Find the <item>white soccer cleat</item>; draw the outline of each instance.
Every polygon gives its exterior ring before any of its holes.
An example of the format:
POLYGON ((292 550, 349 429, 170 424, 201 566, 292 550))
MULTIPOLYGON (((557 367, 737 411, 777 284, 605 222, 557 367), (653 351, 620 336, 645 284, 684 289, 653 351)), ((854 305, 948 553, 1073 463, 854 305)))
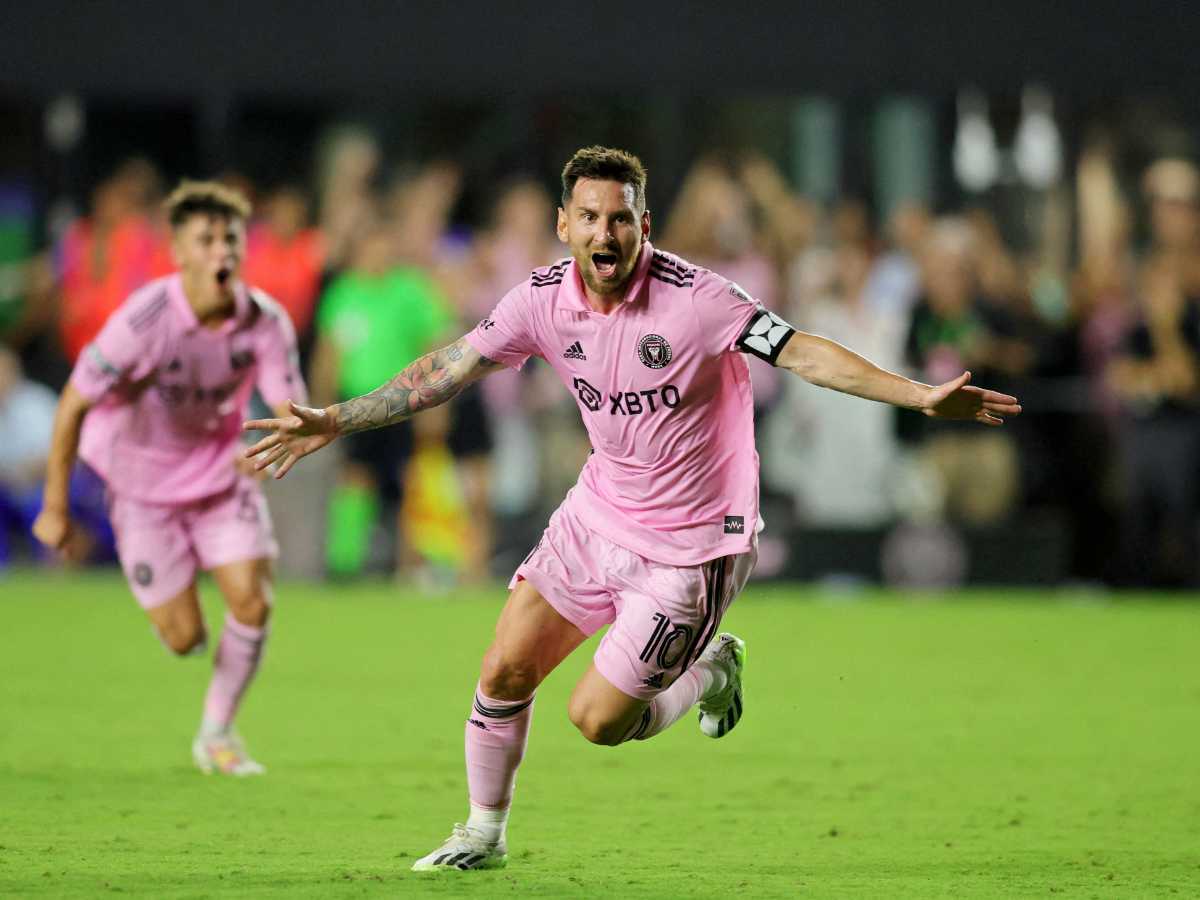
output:
POLYGON ((699 717, 700 730, 706 735, 713 738, 722 738, 736 727, 743 713, 743 699, 742 676, 745 664, 746 648, 743 640, 729 633, 720 633, 705 649, 701 657, 726 673, 726 684, 721 690, 699 702, 699 717))
POLYGON ((234 731, 223 734, 206 735, 200 734, 194 739, 192 749, 194 762, 204 774, 221 774, 239 777, 262 775, 266 772, 265 767, 250 758, 240 737, 234 731))
POLYGON ((506 866, 508 857, 506 843, 503 839, 497 842, 487 841, 476 829, 460 824, 455 824, 451 836, 437 849, 412 864, 412 871, 429 871, 455 869, 464 871, 501 868, 506 866))

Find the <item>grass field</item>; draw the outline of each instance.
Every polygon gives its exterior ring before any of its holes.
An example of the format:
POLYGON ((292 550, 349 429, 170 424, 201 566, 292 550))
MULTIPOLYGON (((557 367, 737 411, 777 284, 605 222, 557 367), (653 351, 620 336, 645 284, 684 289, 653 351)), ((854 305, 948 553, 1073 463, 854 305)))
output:
POLYGON ((206 778, 191 769, 189 747, 208 673, 207 661, 168 659, 117 578, 25 575, 0 579, 0 896, 307 897, 412 896, 745 897, 1200 897, 1200 605, 1149 599, 1083 604, 1049 594, 974 593, 938 603, 875 594, 850 603, 800 588, 755 587, 735 605, 725 624, 748 639, 747 714, 737 732, 721 742, 702 738, 690 717, 651 743, 595 748, 576 735, 565 715, 567 693, 591 654, 581 650, 541 690, 510 829, 511 865, 502 872, 414 875, 407 868, 466 814, 461 737, 478 663, 503 595, 499 590, 453 600, 423 597, 386 587, 284 587, 263 673, 246 704, 240 726, 270 774, 252 782, 206 778))

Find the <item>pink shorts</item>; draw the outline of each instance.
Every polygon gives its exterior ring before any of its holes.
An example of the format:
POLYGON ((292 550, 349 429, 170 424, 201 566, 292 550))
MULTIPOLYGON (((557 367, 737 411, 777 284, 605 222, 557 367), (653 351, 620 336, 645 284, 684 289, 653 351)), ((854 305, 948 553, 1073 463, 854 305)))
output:
POLYGON ((695 660, 716 634, 725 611, 744 586, 757 560, 757 540, 747 553, 715 559, 699 565, 682 567, 653 562, 586 529, 564 504, 553 514, 540 542, 515 572, 509 588, 527 579, 558 613, 588 635, 611 623, 595 654, 594 663, 600 674, 623 693, 647 701, 670 686, 695 660))
POLYGON ((259 484, 252 478, 240 475, 234 486, 224 493, 182 505, 151 504, 113 494, 109 498, 109 512, 116 538, 119 560, 133 593, 144 610, 156 607, 175 597, 194 581, 198 570, 251 559, 277 557, 278 549, 268 508, 259 484))

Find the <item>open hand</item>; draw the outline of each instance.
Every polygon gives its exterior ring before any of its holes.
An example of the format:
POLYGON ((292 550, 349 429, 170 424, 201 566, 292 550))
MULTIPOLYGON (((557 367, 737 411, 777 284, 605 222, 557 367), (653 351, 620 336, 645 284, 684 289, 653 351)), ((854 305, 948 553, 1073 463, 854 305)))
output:
POLYGON ((923 413, 928 416, 956 420, 974 420, 990 426, 1003 425, 1005 417, 1018 415, 1022 409, 1015 397, 969 385, 971 374, 969 370, 953 380, 930 389, 923 405, 923 413))
POLYGON ((253 420, 243 423, 243 430, 267 430, 271 433, 244 451, 245 458, 254 460, 254 470, 260 471, 275 463, 280 463, 273 476, 277 479, 282 478, 299 459, 316 451, 327 445, 337 437, 336 423, 326 410, 303 407, 289 401, 288 405, 293 415, 288 417, 253 420))

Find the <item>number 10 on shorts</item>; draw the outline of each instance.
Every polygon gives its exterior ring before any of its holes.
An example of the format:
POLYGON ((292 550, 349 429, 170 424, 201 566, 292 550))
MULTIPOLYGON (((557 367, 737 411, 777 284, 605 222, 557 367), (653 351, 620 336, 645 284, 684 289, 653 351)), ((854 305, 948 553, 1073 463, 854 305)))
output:
POLYGON ((657 656, 657 665, 660 669, 667 670, 684 660, 692 643, 693 629, 688 625, 673 625, 667 616, 661 613, 655 613, 652 620, 655 624, 651 635, 639 656, 642 661, 648 663, 657 656))

